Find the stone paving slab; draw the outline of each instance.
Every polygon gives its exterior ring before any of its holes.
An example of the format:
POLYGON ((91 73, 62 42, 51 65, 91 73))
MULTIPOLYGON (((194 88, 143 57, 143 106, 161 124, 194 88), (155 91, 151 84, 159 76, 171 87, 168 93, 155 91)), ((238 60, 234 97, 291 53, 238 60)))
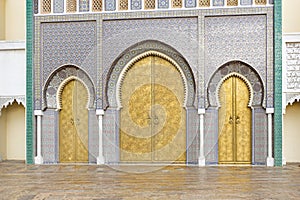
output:
POLYGON ((207 167, 183 166, 147 166, 139 165, 125 166, 71 165, 26 165, 20 162, 5 161, 0 163, 0 199, 35 200, 87 199, 98 200, 107 200, 174 199, 300 199, 300 168, 298 164, 281 167, 247 166, 211 166, 207 167))

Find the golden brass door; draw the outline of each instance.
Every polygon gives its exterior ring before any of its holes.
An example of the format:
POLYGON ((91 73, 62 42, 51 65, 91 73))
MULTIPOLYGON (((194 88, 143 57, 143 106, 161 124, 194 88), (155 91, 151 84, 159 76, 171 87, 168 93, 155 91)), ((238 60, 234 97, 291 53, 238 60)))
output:
POLYGON ((154 56, 149 56, 138 61, 130 68, 125 77, 121 89, 121 102, 122 104, 120 124, 120 160, 123 162, 180 162, 184 163, 186 160, 186 148, 185 111, 183 107, 184 97, 184 85, 181 77, 175 66, 164 59, 154 56))
POLYGON ((220 89, 219 97, 221 106, 219 110, 219 128, 218 149, 219 163, 224 164, 250 164, 251 162, 251 110, 248 106, 250 95, 248 88, 245 82, 241 79, 237 77, 232 76, 223 83, 220 89))
POLYGON ((88 162, 88 111, 86 107, 88 98, 87 90, 82 83, 76 80, 72 80, 64 87, 61 98, 62 102, 62 108, 60 112, 59 119, 59 154, 60 162, 88 162))

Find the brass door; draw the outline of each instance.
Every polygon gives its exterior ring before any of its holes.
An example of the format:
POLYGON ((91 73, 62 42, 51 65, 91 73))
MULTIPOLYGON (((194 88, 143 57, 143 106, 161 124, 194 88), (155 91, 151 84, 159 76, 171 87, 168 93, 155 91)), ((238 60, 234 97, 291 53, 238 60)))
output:
POLYGON ((241 79, 237 77, 232 76, 223 83, 220 89, 219 95, 221 107, 219 110, 219 130, 218 149, 219 163, 224 164, 251 164, 251 110, 248 106, 250 94, 247 86, 245 82, 241 79))
POLYGON ((60 112, 59 119, 59 154, 60 162, 88 162, 88 111, 86 107, 88 98, 87 91, 83 84, 76 80, 72 80, 64 87, 61 98, 62 100, 62 108, 60 112))
POLYGON ((120 124, 120 161, 125 162, 185 162, 186 158, 186 148, 185 111, 183 107, 184 95, 184 86, 180 74, 172 64, 164 59, 154 56, 149 56, 138 61, 130 68, 125 77, 121 89, 121 100, 122 106, 120 124))

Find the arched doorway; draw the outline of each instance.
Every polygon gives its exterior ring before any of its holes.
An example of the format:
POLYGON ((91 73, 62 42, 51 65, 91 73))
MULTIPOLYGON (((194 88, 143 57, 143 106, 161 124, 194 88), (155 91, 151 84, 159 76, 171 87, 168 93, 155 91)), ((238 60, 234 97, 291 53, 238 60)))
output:
POLYGON ((300 156, 298 152, 299 152, 300 148, 300 130, 299 132, 300 127, 299 123, 300 113, 300 102, 293 102, 292 105, 288 105, 286 108, 286 112, 283 116, 284 133, 283 134, 284 144, 283 149, 284 147, 284 156, 286 160, 287 163, 300 162, 300 156))
POLYGON ((237 76, 232 75, 227 78, 222 84, 220 88, 219 95, 220 106, 219 111, 219 126, 218 149, 218 158, 220 164, 251 164, 251 127, 252 121, 251 112, 251 108, 249 108, 250 92, 244 80, 237 76))
POLYGON ((120 95, 121 106, 120 117, 120 162, 167 162, 186 163, 186 112, 184 108, 185 90, 181 75, 177 68, 170 62, 159 56, 152 55, 142 58, 134 63, 127 71, 121 84, 120 95))
POLYGON ((59 115, 59 162, 88 162, 88 111, 87 107, 88 99, 88 93, 86 88, 79 80, 72 79, 66 83, 63 88, 60 98, 61 104, 61 109, 59 115))
POLYGON ((25 122, 25 110, 24 106, 19 104, 14 100, 10 101, 5 109, 0 109, 1 113, 0 118, 0 159, 7 160, 25 160, 25 122))

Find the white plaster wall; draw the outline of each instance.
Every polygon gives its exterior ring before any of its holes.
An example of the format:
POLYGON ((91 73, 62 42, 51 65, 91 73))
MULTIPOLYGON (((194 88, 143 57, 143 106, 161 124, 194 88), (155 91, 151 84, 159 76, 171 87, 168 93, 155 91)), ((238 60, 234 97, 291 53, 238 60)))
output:
POLYGON ((296 102, 291 105, 286 106, 286 113, 283 117, 284 130, 283 134, 284 144, 283 148, 284 152, 283 156, 288 164, 288 162, 300 162, 300 125, 299 121, 300 117, 300 102, 296 102))
POLYGON ((23 41, 18 41, 10 42, 0 41, 0 96, 8 96, 21 95, 25 95, 26 84, 26 75, 25 42, 23 41))
POLYGON ((6 131, 7 159, 10 160, 25 160, 25 151, 26 153, 25 145, 26 141, 25 140, 25 110, 23 106, 19 105, 15 102, 14 103, 6 108, 6 131))

